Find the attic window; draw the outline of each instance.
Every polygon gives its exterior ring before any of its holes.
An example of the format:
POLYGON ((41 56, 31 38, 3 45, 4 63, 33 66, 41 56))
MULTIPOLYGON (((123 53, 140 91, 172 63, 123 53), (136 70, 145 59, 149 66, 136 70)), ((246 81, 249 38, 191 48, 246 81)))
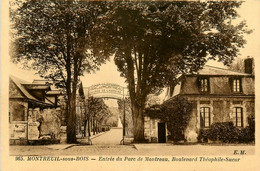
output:
POLYGON ((241 92, 241 79, 239 78, 234 78, 233 81, 233 85, 232 83, 233 87, 233 92, 241 92))
POLYGON ((209 79, 207 78, 201 78, 200 81, 200 91, 203 92, 209 92, 209 79))

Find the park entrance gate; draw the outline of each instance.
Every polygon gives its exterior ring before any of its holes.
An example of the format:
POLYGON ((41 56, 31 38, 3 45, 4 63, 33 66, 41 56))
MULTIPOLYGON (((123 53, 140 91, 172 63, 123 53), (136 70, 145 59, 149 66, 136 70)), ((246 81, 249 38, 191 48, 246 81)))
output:
POLYGON ((120 143, 120 144, 124 144, 124 138, 128 130, 126 130, 126 124, 125 99, 129 97, 129 92, 127 88, 116 84, 110 83, 103 83, 101 84, 96 84, 89 87, 85 87, 84 89, 84 93, 86 98, 92 97, 106 99, 111 99, 122 100, 123 102, 123 128, 122 139, 120 143))

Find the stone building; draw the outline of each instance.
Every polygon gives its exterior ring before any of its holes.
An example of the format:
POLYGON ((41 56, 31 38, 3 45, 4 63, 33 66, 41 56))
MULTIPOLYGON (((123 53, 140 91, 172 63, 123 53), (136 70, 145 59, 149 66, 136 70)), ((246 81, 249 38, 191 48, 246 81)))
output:
MULTIPOLYGON (((213 123, 220 122, 233 122, 234 127, 244 127, 248 126, 248 117, 255 115, 255 89, 254 85, 255 80, 252 67, 253 59, 249 58, 245 60, 245 73, 237 72, 226 69, 205 65, 196 75, 186 75, 182 81, 174 87, 173 86, 167 89, 167 93, 165 101, 171 100, 179 96, 183 97, 192 103, 192 107, 191 118, 187 127, 184 133, 185 137, 188 142, 197 142, 197 139, 200 129, 208 129, 213 123)), ((161 122, 156 116, 145 116, 145 134, 148 140, 154 142, 167 142, 167 125, 161 122)))
POLYGON ((51 89, 51 86, 48 81, 41 80, 35 80, 31 83, 25 81, 14 76, 10 76, 9 81, 9 112, 10 144, 28 144, 29 142, 38 141, 44 139, 59 140, 60 118, 60 111, 58 108, 58 96, 60 93, 60 91, 51 89))
MULTIPOLYGON (((168 138, 166 137, 168 136, 167 127, 166 123, 164 122, 160 119, 158 117, 156 114, 149 114, 144 117, 144 132, 145 138, 148 142, 157 143, 164 143, 169 142, 168 138)), ((154 110, 156 111, 158 109, 151 109, 150 107, 150 110, 154 110)))

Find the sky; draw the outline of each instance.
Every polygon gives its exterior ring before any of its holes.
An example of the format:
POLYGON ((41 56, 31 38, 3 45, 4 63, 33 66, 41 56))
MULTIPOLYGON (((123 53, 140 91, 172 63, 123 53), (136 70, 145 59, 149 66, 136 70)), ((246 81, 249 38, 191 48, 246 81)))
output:
MULTIPOLYGON (((241 57, 245 57, 250 56, 257 58, 259 54, 260 40, 259 42, 260 34, 259 30, 260 26, 259 14, 260 8, 260 1, 258 0, 254 1, 250 0, 245 2, 238 11, 241 16, 241 20, 246 20, 249 28, 253 29, 253 33, 245 36, 247 43, 243 49, 241 49, 241 57)), ((101 83, 115 83, 122 86, 126 87, 125 79, 121 77, 114 62, 113 57, 111 59, 101 66, 99 70, 94 73, 89 74, 85 74, 81 79, 84 87, 88 87, 94 84, 101 83)), ((9 62, 9 73, 30 82, 34 79, 40 79, 40 77, 34 74, 34 71, 29 71, 21 69, 22 68, 9 62)), ((210 61, 206 64, 220 67, 224 67, 224 65, 215 61, 210 61)))

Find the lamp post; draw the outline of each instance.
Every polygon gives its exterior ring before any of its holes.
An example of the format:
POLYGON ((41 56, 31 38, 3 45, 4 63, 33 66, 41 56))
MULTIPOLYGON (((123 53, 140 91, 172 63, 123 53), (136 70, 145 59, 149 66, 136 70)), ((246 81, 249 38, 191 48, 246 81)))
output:
POLYGON ((90 104, 89 96, 90 98, 89 93, 89 89, 88 87, 87 100, 87 108, 88 108, 87 112, 88 110, 87 115, 87 121, 88 129, 87 127, 88 131, 88 141, 91 146, 92 144, 92 142, 90 138, 91 135, 90 130, 90 107, 89 102, 90 104))
POLYGON ((125 130, 126 123, 124 122, 126 122, 125 117, 125 102, 124 91, 124 87, 123 89, 123 142, 124 144, 125 130))
POLYGON ((121 141, 120 140, 120 144, 123 144, 124 145, 125 129, 125 103, 124 90, 125 89, 123 86, 123 137, 121 141))

